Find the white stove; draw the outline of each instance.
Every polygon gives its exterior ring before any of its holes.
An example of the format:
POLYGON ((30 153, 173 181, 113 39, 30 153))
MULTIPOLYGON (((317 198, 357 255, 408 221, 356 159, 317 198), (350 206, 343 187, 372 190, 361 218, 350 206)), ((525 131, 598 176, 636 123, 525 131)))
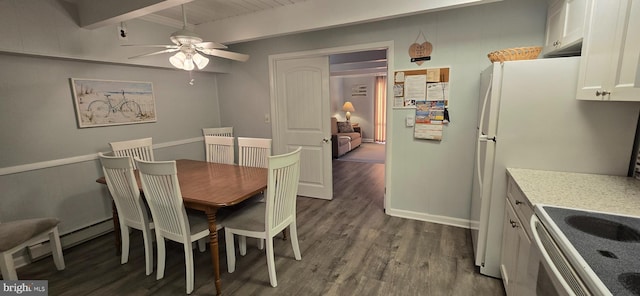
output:
POLYGON ((536 205, 531 223, 536 243, 548 268, 555 276, 550 275, 565 293, 559 294, 572 295, 640 295, 640 218, 615 214, 543 205, 536 205))

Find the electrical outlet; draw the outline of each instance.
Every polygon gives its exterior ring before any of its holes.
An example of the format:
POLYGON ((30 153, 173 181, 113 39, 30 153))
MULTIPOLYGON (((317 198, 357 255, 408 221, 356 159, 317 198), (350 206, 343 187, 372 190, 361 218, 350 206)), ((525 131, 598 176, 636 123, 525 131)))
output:
POLYGON ((412 115, 407 115, 406 118, 406 126, 409 127, 413 127, 415 123, 415 117, 412 115))
POLYGON ((265 114, 264 117, 264 122, 266 123, 270 123, 270 114, 265 114))

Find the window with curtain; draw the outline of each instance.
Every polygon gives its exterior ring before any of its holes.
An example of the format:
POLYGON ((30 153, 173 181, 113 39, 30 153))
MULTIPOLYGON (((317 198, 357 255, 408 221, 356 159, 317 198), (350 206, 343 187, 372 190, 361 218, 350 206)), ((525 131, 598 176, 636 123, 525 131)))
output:
POLYGON ((374 110, 374 142, 386 142, 386 106, 387 84, 387 76, 377 76, 375 82, 375 91, 374 95, 375 99, 374 110))

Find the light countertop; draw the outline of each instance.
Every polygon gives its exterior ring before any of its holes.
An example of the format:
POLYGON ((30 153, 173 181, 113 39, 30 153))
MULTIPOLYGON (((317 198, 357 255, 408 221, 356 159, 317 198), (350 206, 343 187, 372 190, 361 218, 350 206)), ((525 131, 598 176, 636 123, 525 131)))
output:
POLYGON ((519 187, 533 205, 542 204, 621 214, 625 215, 640 216, 640 180, 629 177, 563 172, 548 171, 527 169, 508 168, 507 172, 516 182, 519 187))

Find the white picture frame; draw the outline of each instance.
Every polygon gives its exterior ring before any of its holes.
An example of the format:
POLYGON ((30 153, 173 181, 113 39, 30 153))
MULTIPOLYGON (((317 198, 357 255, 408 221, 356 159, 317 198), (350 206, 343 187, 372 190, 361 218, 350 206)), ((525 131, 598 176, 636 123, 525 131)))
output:
POLYGON ((106 80, 75 78, 70 78, 71 85, 78 126, 80 128, 109 126, 156 122, 157 120, 155 102, 153 91, 153 84, 150 82, 106 80))

